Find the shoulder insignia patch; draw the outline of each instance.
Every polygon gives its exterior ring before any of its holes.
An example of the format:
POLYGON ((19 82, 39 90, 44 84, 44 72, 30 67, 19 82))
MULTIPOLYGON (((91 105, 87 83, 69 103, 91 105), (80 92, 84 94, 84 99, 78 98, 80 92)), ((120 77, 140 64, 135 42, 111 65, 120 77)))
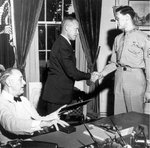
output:
POLYGON ((147 35, 147 40, 150 41, 150 35, 147 35))

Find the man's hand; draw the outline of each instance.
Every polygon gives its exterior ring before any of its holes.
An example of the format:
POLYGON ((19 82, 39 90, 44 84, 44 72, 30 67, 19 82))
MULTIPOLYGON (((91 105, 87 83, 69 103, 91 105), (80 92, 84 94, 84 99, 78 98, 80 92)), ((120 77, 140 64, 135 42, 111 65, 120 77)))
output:
POLYGON ((93 72, 91 73, 91 77, 90 81, 92 81, 94 83, 98 80, 99 76, 99 72, 93 72))
POLYGON ((59 130, 58 125, 58 124, 62 126, 63 127, 69 126, 70 125, 66 122, 62 120, 60 120, 59 113, 61 109, 67 106, 68 105, 63 105, 63 106, 59 108, 59 109, 52 113, 46 116, 41 118, 40 128, 41 127, 49 127, 53 125, 56 129, 57 130, 59 130))
POLYGON ((63 106, 59 108, 59 109, 52 113, 46 116, 41 118, 42 121, 48 121, 60 119, 59 114, 60 110, 68 105, 63 105, 63 106))
POLYGON ((63 127, 69 126, 70 125, 66 122, 62 120, 58 119, 53 119, 55 120, 47 121, 41 121, 40 126, 41 128, 45 127, 49 127, 54 126, 55 127, 58 132, 59 130, 58 124, 62 126, 63 127))
POLYGON ((104 77, 103 73, 101 72, 99 72, 99 79, 103 79, 104 77))
POLYGON ((59 130, 58 124, 62 126, 63 127, 69 126, 70 125, 66 122, 62 120, 53 120, 52 123, 58 132, 59 130))

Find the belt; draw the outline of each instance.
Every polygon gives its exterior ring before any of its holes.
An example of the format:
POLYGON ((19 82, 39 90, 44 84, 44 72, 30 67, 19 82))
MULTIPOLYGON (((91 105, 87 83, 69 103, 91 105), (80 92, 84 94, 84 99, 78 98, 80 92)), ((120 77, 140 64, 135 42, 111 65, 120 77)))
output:
POLYGON ((117 67, 120 68, 124 71, 128 71, 139 70, 144 70, 141 68, 133 68, 127 65, 123 66, 125 65, 122 66, 121 64, 120 66, 117 67))
POLYGON ((133 68, 124 66, 122 67, 123 71, 128 71, 133 70, 131 69, 133 68))
POLYGON ((131 71, 132 69, 133 68, 126 67, 122 67, 122 70, 125 71, 131 71))

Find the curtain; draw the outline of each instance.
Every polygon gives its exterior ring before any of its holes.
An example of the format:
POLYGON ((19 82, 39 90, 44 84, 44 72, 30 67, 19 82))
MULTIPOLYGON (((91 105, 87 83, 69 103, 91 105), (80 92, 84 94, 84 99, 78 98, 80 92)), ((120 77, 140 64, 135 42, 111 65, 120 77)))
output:
MULTIPOLYGON (((80 38, 81 37, 77 36, 76 41, 75 48, 76 46, 75 53, 77 61, 76 59, 76 65, 79 70, 86 72, 87 70, 87 61, 85 57, 85 54, 84 54, 80 38)), ((83 82, 83 86, 82 87, 84 88, 81 90, 87 93, 89 92, 89 86, 86 85, 86 81, 81 81, 83 82)), ((83 114, 85 118, 87 114, 87 105, 84 105, 83 108, 83 114)))
POLYGON ((38 43, 37 45, 38 41, 38 27, 37 25, 36 29, 32 42, 31 46, 30 47, 29 52, 27 56, 26 63, 25 72, 26 80, 27 86, 26 84, 27 89, 26 94, 27 98, 29 98, 29 83, 32 82, 39 82, 40 80, 39 62, 39 58, 38 43))
MULTIPOLYGON (((99 39, 100 27, 101 11, 102 1, 100 0, 73 0, 74 10, 75 10, 75 14, 79 22, 79 27, 80 25, 79 32, 81 41, 83 49, 87 62, 88 71, 93 72, 93 71, 97 71, 96 62, 100 48, 99 47, 99 39)), ((98 99, 94 99, 92 103, 92 110, 97 113, 98 111, 99 113, 99 98, 95 97, 98 99)), ((97 85, 96 83, 96 85, 91 87, 91 90, 94 90, 97 85)))
POLYGON ((27 56, 26 63, 25 71, 26 73, 26 82, 38 82, 40 81, 39 62, 39 58, 38 43, 37 45, 38 41, 38 27, 37 25, 36 29, 32 42, 32 44, 31 44, 29 52, 27 56))
POLYGON ((79 22, 80 27, 79 31, 80 33, 80 37, 87 61, 88 67, 90 70, 95 60, 96 55, 98 47, 99 41, 100 22, 101 14, 101 0, 73 0, 73 3, 75 11, 76 16, 79 22))
POLYGON ((15 51, 16 65, 23 73, 25 75, 24 69, 25 69, 26 64, 26 60, 28 52, 32 42, 33 37, 37 24, 42 6, 43 2, 43 0, 14 0, 14 23, 16 34, 16 47, 15 51))
MULTIPOLYGON (((80 38, 79 39, 79 35, 76 40, 75 48, 76 46, 75 55, 77 60, 76 61, 76 65, 79 70, 86 72, 87 70, 87 63, 84 52, 83 51, 83 50, 80 38)), ((87 92, 89 91, 89 87, 87 86, 85 81, 83 81, 84 86, 82 87, 84 87, 84 91, 87 92)))

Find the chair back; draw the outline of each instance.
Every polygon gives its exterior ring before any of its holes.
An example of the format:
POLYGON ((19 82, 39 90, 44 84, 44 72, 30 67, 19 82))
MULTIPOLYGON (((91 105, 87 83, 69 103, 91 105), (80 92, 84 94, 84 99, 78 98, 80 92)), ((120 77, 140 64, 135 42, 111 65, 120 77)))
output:
POLYGON ((28 91, 29 95, 28 93, 29 96, 28 97, 29 101, 33 104, 33 106, 37 109, 38 104, 40 96, 41 96, 42 83, 40 82, 29 82, 28 85, 28 91))

